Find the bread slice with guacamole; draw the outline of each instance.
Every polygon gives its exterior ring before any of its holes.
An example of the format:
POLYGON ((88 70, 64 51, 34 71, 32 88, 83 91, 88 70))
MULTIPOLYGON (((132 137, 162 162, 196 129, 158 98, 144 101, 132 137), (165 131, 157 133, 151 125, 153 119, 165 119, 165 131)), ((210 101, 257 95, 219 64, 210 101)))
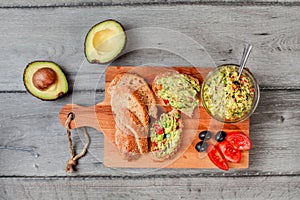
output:
POLYGON ((153 90, 158 97, 163 100, 164 103, 174 108, 175 109, 179 110, 189 116, 192 116, 195 107, 199 105, 200 91, 200 87, 199 80, 191 76, 186 74, 182 74, 175 72, 167 72, 156 77, 153 82, 152 87, 153 90))
POLYGON ((174 157, 178 149, 179 149, 182 136, 182 130, 183 126, 181 117, 176 109, 170 112, 161 114, 158 120, 153 123, 150 129, 150 146, 151 156, 154 161, 164 161, 170 159, 174 157))

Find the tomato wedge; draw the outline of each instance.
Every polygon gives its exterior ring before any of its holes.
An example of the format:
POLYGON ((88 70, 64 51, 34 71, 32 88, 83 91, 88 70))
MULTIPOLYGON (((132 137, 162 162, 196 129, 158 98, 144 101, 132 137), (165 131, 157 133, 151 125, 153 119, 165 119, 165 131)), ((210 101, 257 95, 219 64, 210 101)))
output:
POLYGON ((222 142, 218 144, 218 146, 220 150, 223 154, 226 160, 231 162, 238 163, 241 161, 241 151, 232 146, 229 142, 225 140, 225 141, 222 142))
POLYGON ((169 100, 165 99, 163 99, 163 103, 164 101, 165 105, 168 105, 169 104, 169 100))
POLYGON ((208 149, 207 152, 208 150, 208 155, 211 161, 219 168, 223 170, 229 170, 229 167, 226 161, 224 156, 218 148, 218 147, 213 145, 209 145, 208 149))
POLYGON ((242 150, 250 150, 252 147, 252 143, 249 137, 243 133, 241 132, 230 132, 232 133, 228 133, 225 139, 227 141, 234 147, 237 149, 242 150))

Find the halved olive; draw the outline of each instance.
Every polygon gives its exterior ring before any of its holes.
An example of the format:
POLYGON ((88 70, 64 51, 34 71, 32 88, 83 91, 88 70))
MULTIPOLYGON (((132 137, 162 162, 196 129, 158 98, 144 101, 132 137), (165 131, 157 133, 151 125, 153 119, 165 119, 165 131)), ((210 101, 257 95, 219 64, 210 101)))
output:
POLYGON ((210 131, 206 130, 199 133, 199 139, 202 140, 208 140, 212 138, 212 133, 210 131))
POLYGON ((201 141, 197 143, 195 147, 195 148, 198 152, 202 152, 206 151, 206 150, 208 147, 208 143, 203 141, 201 141))
POLYGON ((215 139, 217 142, 221 142, 224 141, 226 136, 226 132, 223 131, 219 131, 219 133, 218 131, 215 137, 215 139))

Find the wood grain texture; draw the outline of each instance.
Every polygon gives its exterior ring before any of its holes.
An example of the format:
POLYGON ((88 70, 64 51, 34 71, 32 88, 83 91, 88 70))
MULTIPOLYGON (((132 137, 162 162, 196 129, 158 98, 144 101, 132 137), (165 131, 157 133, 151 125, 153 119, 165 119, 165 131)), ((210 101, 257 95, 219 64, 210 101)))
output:
MULTIPOLYGON (((250 133, 253 143, 253 148, 250 152, 250 158, 249 169, 245 170, 231 170, 225 173, 216 169, 207 170, 191 169, 173 169, 147 170, 105 168, 103 165, 103 135, 92 129, 88 129, 91 136, 91 144, 88 154, 83 158, 79 160, 78 170, 73 176, 149 176, 153 175, 172 176, 242 176, 265 175, 300 175, 299 167, 300 163, 299 144, 300 136, 299 132, 300 128, 300 114, 299 110, 300 104, 298 100, 300 97, 300 91, 296 91, 266 90, 261 92, 261 100, 257 109, 251 118, 250 133)), ((58 114, 62 106, 68 103, 75 103, 87 106, 103 101, 103 93, 97 92, 77 92, 55 102, 44 102, 34 98, 30 94, 18 93, 0 93, 1 116, 0 125, 1 129, 0 140, 0 176, 65 176, 64 168, 67 160, 70 156, 68 150, 68 144, 66 132, 59 122, 58 114)), ((72 132, 77 151, 81 151, 83 138, 80 129, 72 132)))
POLYGON ((288 199, 295 200, 299 199, 300 193, 300 176, 262 177, 206 177, 192 176, 194 177, 183 178, 179 177, 173 178, 161 177, 139 178, 105 177, 105 178, 39 178, 0 178, 0 197, 4 199, 22 199, 26 200, 37 199, 41 200, 46 199, 50 199, 54 200, 59 199, 161 199, 165 197, 169 199, 253 199, 257 200, 274 199, 288 199))
MULTIPOLYGON (((133 199, 139 197, 143 199, 158 199, 165 195, 171 198, 202 199, 299 199, 300 193, 300 156, 299 152, 300 128, 300 86, 299 30, 300 24, 299 0, 239 0, 235 2, 228 0, 218 0, 211 2, 204 0, 197 1, 191 0, 174 1, 154 0, 147 2, 143 0, 103 0, 99 1, 67 0, 55 0, 51 1, 31 0, 26 1, 14 0, 5 0, 0 2, 0 44, 0 111, 0 199, 133 199), (118 19, 128 31, 146 27, 160 27, 180 32, 204 46, 216 64, 238 63, 242 52, 243 44, 247 42, 255 45, 248 64, 264 89, 258 109, 251 118, 251 136, 254 148, 250 151, 250 165, 248 170, 231 170, 225 173, 216 169, 162 169, 158 170, 140 169, 124 169, 104 168, 103 163, 104 146, 103 135, 93 129, 88 128, 92 141, 86 156, 79 161, 77 172, 68 178, 64 170, 69 155, 67 136, 57 116, 61 107, 67 103, 76 103, 85 106, 91 106, 104 100, 104 66, 86 64, 83 51, 84 37, 91 26, 108 18, 118 19), (25 94, 21 76, 26 64, 37 59, 51 60, 60 64, 68 76, 73 94, 54 102, 43 102, 25 94)), ((162 29, 153 28, 142 31, 131 31, 125 54, 118 58, 112 65, 159 65, 166 66, 191 65, 190 60, 197 66, 211 66, 211 60, 199 46, 170 34, 156 34, 162 29), (150 48, 134 49, 145 45, 150 48)), ((81 151, 83 138, 79 129, 72 132, 76 150, 81 151)))
POLYGON ((118 58, 112 65, 160 65, 164 66, 185 65, 191 65, 190 60, 197 66, 212 66, 209 58, 202 49, 181 38, 186 36, 202 45, 212 57, 216 64, 233 63, 238 63, 242 53, 243 45, 247 42, 253 44, 254 48, 249 60, 248 64, 263 88, 293 88, 299 89, 300 81, 297 74, 300 74, 299 39, 300 16, 299 7, 268 6, 264 7, 248 6, 239 7, 233 6, 183 5, 173 6, 164 5, 160 6, 148 6, 144 7, 136 6, 123 7, 119 6, 106 7, 24 9, 0 9, 1 18, 0 27, 0 42, 4 48, 0 49, 0 91, 24 91, 25 89, 22 83, 22 73, 27 63, 39 59, 51 60, 60 64, 66 73, 74 90, 85 90, 104 89, 103 83, 105 66, 88 64, 84 59, 83 46, 85 36, 90 27, 100 21, 110 18, 119 20, 130 31, 129 35, 126 54, 118 58), (169 36, 170 33, 183 33, 182 37, 169 36), (135 28, 160 27, 165 29, 154 28, 142 29, 135 28))
POLYGON ((235 5, 294 5, 300 1, 294 0, 236 0, 216 0, 212 1, 208 0, 150 0, 152 1, 146 0, 87 0, 89 1, 83 0, 52 0, 51 2, 47 2, 42 0, 30 0, 26 1, 18 0, 5 0, 0 2, 0 7, 7 8, 12 8, 10 7, 18 8, 22 8, 27 7, 25 8, 38 7, 58 7, 91 6, 107 6, 124 5, 129 6, 133 5, 134 6, 138 5, 142 6, 151 5, 159 5, 166 4, 170 5, 193 4, 199 4, 222 5, 226 4, 235 5))

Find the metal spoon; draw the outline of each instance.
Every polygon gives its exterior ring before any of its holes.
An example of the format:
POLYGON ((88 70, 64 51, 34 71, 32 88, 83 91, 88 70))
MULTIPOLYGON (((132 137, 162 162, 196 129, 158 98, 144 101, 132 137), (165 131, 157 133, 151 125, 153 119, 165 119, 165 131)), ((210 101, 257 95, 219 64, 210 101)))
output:
POLYGON ((244 67, 248 59, 250 52, 252 48, 252 45, 249 44, 245 46, 242 57, 240 63, 240 67, 238 71, 238 79, 239 79, 242 73, 244 67))

